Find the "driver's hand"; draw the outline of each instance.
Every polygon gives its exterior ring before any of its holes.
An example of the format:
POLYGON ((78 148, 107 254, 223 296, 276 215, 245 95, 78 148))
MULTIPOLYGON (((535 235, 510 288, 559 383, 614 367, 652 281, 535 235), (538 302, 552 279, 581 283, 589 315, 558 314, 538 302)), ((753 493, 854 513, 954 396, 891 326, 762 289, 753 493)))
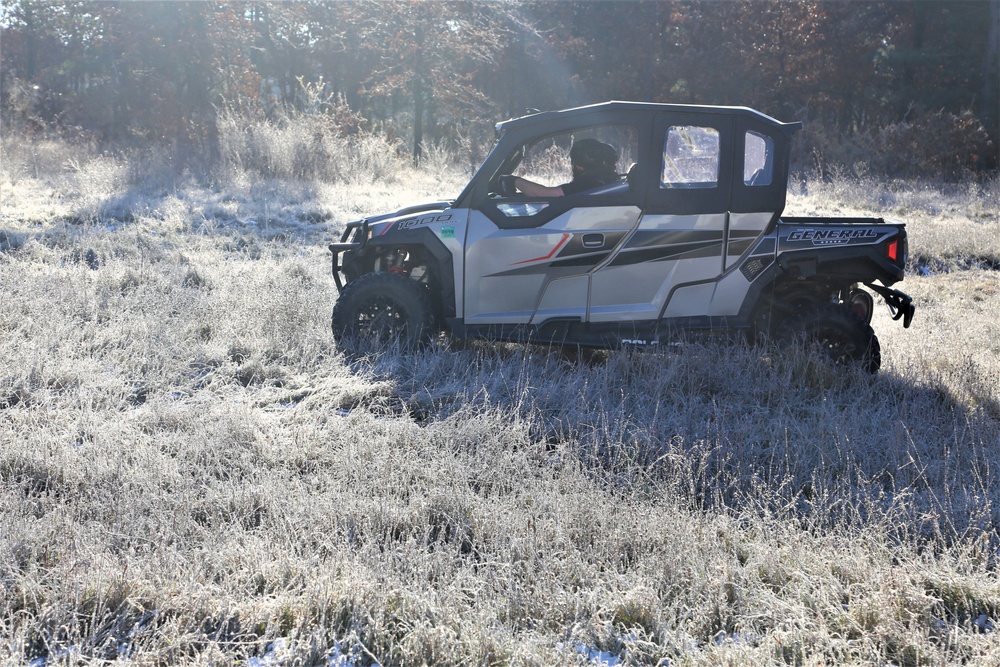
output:
POLYGON ((501 175, 497 182, 499 194, 505 197, 510 197, 517 194, 517 189, 515 183, 516 176, 511 175, 501 175))

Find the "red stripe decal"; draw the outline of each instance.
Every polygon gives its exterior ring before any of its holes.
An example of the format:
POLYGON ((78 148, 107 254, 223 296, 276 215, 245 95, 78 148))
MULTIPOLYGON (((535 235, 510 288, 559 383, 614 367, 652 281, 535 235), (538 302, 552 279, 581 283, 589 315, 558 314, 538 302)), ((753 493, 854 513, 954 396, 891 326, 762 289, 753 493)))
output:
POLYGON ((557 244, 547 255, 514 263, 513 265, 517 265, 539 261, 543 261, 551 259, 556 253, 567 241, 572 235, 568 233, 564 233, 561 239, 557 244))

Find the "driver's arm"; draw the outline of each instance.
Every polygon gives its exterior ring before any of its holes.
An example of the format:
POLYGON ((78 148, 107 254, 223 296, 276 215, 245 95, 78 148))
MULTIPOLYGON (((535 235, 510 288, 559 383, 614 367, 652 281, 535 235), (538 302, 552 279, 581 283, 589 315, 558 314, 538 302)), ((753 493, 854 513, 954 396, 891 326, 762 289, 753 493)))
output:
POLYGON ((550 187, 542 185, 518 176, 514 178, 514 185, 520 192, 526 195, 536 197, 558 197, 565 196, 561 186, 550 187))

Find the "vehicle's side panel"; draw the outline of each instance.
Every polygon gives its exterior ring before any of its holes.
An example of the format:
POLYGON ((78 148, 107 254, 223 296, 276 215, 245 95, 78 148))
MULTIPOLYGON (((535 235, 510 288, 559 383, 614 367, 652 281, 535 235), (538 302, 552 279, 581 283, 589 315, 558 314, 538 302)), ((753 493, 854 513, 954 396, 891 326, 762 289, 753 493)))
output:
MULTIPOLYGON (((703 215, 648 215, 643 217, 637 229, 610 262, 595 272, 592 281, 589 322, 608 322, 658 318, 671 294, 672 287, 681 282, 712 280, 720 274, 726 215, 722 214, 703 215)), ((705 302, 701 308, 704 315, 705 302)))
POLYGON ((714 317, 734 317, 739 316, 752 282, 741 271, 731 271, 715 284, 715 290, 712 297, 708 315, 714 317))
POLYGON ((550 279, 545 286, 540 300, 531 319, 531 324, 541 326, 552 319, 583 321, 585 316, 586 298, 589 288, 590 275, 582 274, 563 278, 550 279))
POLYGON ((444 244, 452 256, 453 265, 455 316, 461 318, 464 314, 465 266, 465 245, 470 214, 469 209, 452 209, 454 216, 454 225, 443 224, 438 232, 444 244))
POLYGON ((725 269, 730 269, 739 264, 742 258, 770 228, 775 218, 775 212, 759 212, 757 213, 732 213, 729 218, 728 231, 726 240, 725 269))
POLYGON ((634 206, 574 208, 541 227, 524 229, 502 229, 480 211, 472 211, 466 247, 465 306, 465 323, 469 325, 486 324, 515 324, 539 322, 546 317, 585 317, 589 284, 588 272, 604 260, 634 226, 640 211, 634 206), (539 307, 553 312, 535 314, 539 307))

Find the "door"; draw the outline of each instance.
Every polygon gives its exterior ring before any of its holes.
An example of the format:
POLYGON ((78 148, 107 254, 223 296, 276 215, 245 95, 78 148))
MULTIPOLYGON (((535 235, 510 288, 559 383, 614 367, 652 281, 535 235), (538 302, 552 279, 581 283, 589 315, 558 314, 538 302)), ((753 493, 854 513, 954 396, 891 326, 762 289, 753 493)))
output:
POLYGON ((569 152, 574 141, 590 137, 613 146, 618 154, 618 179, 579 193, 556 197, 502 196, 494 194, 476 203, 471 212, 466 246, 464 312, 466 325, 530 324, 540 326, 551 320, 586 320, 591 273, 608 259, 638 224, 644 192, 635 178, 629 178, 628 168, 639 159, 641 127, 624 119, 530 136, 512 148, 513 159, 503 161, 512 174, 550 187, 571 181, 569 152))
POLYGON ((728 232, 733 150, 733 118, 727 115, 670 113, 659 114, 653 129, 654 154, 651 158, 646 208, 634 231, 628 235, 616 253, 593 274, 589 304, 589 321, 594 322, 619 322, 637 320, 657 320, 663 317, 699 317, 708 315, 717 279, 725 269, 725 246, 728 232))

